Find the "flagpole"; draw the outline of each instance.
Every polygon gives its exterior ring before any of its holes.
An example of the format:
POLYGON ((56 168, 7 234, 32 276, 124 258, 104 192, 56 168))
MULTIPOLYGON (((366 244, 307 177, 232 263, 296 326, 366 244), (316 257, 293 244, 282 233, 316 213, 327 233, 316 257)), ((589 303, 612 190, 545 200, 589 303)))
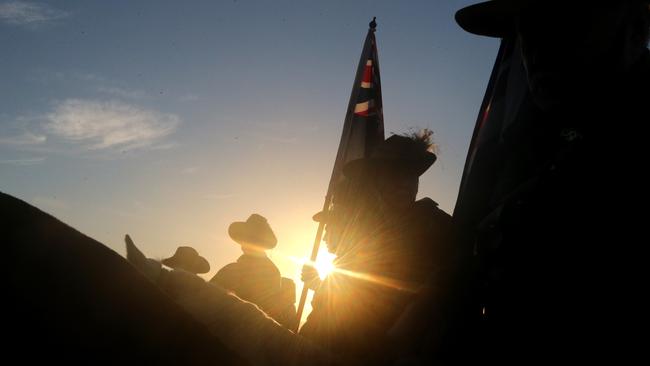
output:
MULTIPOLYGON (((319 249, 325 224, 324 220, 320 220, 313 246, 312 252, 310 257, 310 261, 313 262, 317 259, 319 249)), ((296 327, 293 331, 297 332, 300 326, 300 323, 306 300, 309 289, 306 283, 304 281, 302 291, 297 312, 297 317, 298 321, 296 327)), ((322 211, 326 212, 329 208, 331 198, 331 194, 328 188, 328 192, 324 202, 322 211)))

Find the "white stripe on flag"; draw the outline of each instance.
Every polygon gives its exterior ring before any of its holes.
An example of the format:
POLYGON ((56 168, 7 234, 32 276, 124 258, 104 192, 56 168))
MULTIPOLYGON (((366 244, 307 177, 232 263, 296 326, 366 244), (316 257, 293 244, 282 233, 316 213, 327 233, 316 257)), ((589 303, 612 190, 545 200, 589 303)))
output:
POLYGON ((364 103, 360 103, 356 104, 355 108, 354 113, 359 113, 367 111, 369 107, 369 102, 362 102, 364 103))
POLYGON ((367 111, 371 108, 374 107, 374 101, 372 98, 371 100, 364 102, 356 104, 355 108, 354 113, 359 113, 367 111))

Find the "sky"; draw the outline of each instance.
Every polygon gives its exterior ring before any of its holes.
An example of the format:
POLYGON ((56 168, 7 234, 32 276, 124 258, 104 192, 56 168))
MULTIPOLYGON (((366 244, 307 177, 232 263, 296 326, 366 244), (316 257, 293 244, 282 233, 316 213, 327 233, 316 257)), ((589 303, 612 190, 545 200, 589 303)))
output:
POLYGON ((300 264, 293 259, 309 256, 317 226, 310 217, 322 207, 368 22, 376 16, 386 136, 426 128, 433 129, 439 160, 420 179, 419 197, 432 197, 447 213, 452 213, 472 132, 498 48, 498 41, 464 33, 452 20, 456 10, 477 1, 355 1, 263 0, 195 1, 0 1, 0 170, 0 190, 30 203, 123 255, 126 232, 149 257, 166 258, 180 245, 192 245, 212 264, 207 280, 221 267, 236 260, 242 251, 227 235, 228 224, 258 213, 266 217, 278 238, 278 247, 268 254, 283 274, 299 283, 300 264))

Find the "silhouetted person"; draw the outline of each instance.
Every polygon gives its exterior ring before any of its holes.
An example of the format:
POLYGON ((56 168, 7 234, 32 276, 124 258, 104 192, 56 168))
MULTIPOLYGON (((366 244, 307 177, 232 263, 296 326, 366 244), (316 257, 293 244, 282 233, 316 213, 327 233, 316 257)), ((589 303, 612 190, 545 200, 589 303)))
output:
POLYGON ((485 96, 489 106, 481 120, 469 158, 454 215, 458 244, 462 249, 462 260, 455 279, 456 311, 436 314, 434 305, 441 294, 432 292, 414 317, 428 325, 423 333, 409 337, 424 340, 414 352, 425 363, 437 358, 456 365, 479 361, 492 364, 519 364, 523 361, 601 362, 611 355, 618 364, 638 351, 646 353, 628 326, 638 323, 647 309, 636 309, 644 283, 640 271, 648 265, 639 262, 639 240, 646 225, 636 207, 647 198, 647 181, 641 168, 647 164, 646 139, 640 129, 650 121, 650 58, 647 47, 650 22, 649 1, 631 0, 578 1, 505 1, 495 0, 460 9, 455 18, 465 30, 477 34, 505 38, 491 83, 493 94, 485 96), (449 333, 437 337, 432 334, 447 324, 449 333))
POLYGON ((177 247, 175 254, 171 257, 162 260, 162 264, 174 269, 179 269, 196 274, 201 274, 209 272, 210 268, 209 262, 204 257, 200 256, 194 248, 186 246, 177 247))
MULTIPOLYGON (((219 285, 206 281, 192 273, 182 270, 167 270, 158 261, 147 258, 127 236, 126 245, 127 259, 147 278, 155 284, 179 305, 210 330, 211 334, 247 361, 256 366, 285 365, 312 365, 333 366, 347 364, 356 364, 324 351, 321 347, 295 334, 271 318, 256 305, 243 300, 219 285)), ((291 298, 295 299, 295 291, 291 298)), ((288 294, 284 291, 282 297, 288 294)))
POLYGON ((265 217, 253 213, 245 222, 235 222, 230 225, 228 231, 230 237, 241 246, 243 253, 236 262, 227 265, 220 269, 210 281, 211 282, 231 291, 241 298, 256 304, 275 319, 287 326, 294 323, 295 313, 291 314, 289 310, 295 302, 295 288, 293 289, 294 298, 290 299, 286 294, 287 291, 291 292, 290 286, 284 280, 284 286, 280 272, 273 262, 267 257, 265 251, 274 248, 277 244, 277 240, 265 217))
POLYGON ((296 300, 296 287, 294 282, 291 278, 281 277, 281 289, 277 303, 274 308, 274 312, 277 314, 275 318, 279 323, 283 325, 288 329, 292 330, 296 329, 299 321, 296 314, 296 308, 295 304, 296 300))
POLYGON ((334 204, 334 209, 323 218, 323 212, 314 218, 326 220, 328 233, 326 240, 329 250, 337 253, 336 266, 341 270, 330 275, 321 283, 313 278, 316 274, 308 267, 303 270, 303 279, 315 288, 312 312, 299 333, 338 354, 351 355, 370 363, 385 362, 387 354, 386 332, 431 273, 438 271, 449 251, 447 237, 451 218, 438 207, 429 197, 416 201, 419 177, 435 162, 436 156, 430 150, 430 134, 426 132, 419 137, 392 136, 378 146, 371 157, 350 162, 344 168, 344 173, 351 183, 347 193, 334 204))

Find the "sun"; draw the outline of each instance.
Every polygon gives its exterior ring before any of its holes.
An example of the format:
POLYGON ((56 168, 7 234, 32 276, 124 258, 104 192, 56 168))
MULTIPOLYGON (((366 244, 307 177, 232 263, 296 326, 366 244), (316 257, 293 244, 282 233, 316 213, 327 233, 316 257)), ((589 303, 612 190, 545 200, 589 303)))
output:
POLYGON ((319 251, 317 258, 313 266, 317 269, 320 279, 323 280, 331 273, 335 270, 334 260, 336 257, 336 255, 329 253, 326 249, 322 248, 319 251))

